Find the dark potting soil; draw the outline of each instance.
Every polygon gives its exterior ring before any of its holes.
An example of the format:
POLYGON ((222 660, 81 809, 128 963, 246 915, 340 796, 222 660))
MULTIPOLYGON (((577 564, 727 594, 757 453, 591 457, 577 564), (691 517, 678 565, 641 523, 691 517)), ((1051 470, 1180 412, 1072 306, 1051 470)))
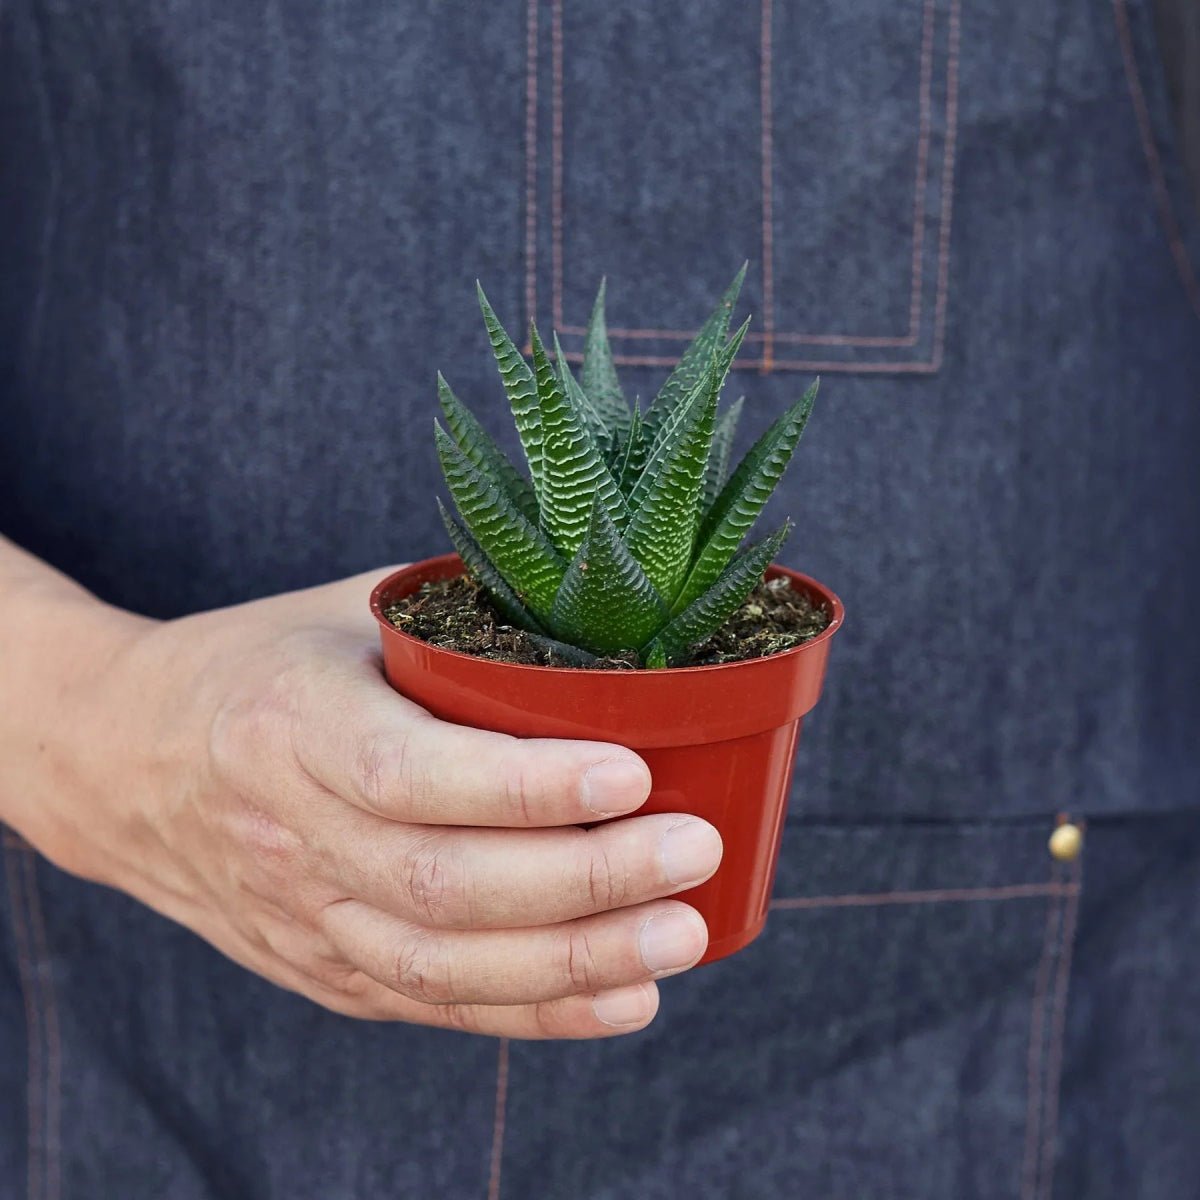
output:
MULTIPOLYGON (((426 583, 418 591, 386 608, 383 615, 396 627, 434 645, 493 660, 536 666, 577 667, 585 665, 568 659, 542 639, 512 625, 496 610, 485 592, 468 577, 459 576, 449 580, 426 583)), ((812 605, 806 595, 793 590, 785 576, 760 583, 722 628, 694 649, 685 666, 712 665, 762 657, 791 648, 819 634, 829 623, 828 613, 812 605)), ((592 669, 636 669, 639 664, 634 652, 585 664, 592 669)))

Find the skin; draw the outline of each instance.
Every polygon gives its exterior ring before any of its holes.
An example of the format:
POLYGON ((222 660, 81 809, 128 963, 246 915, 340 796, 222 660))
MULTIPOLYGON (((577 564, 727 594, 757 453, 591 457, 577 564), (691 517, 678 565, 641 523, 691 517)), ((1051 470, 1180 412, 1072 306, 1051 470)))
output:
POLYGON ((334 1011, 365 1019, 396 1020, 517 1038, 597 1038, 643 1029, 658 1011, 656 980, 695 965, 708 940, 696 910, 668 897, 711 876, 721 857, 720 837, 711 825, 683 814, 638 816, 584 830, 579 824, 635 811, 649 794, 646 764, 626 748, 598 743, 514 738, 443 723, 390 689, 381 675, 376 629, 364 599, 384 569, 320 587, 171 621, 153 621, 103 604, 67 578, 0 538, 0 818, 65 871, 125 892, 190 929, 241 965, 334 1011))

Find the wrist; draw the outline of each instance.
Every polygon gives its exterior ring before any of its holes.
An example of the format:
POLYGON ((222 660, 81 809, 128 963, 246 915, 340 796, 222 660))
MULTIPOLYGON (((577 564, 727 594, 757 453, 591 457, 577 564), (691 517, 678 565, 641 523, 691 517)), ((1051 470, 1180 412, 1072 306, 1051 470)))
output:
POLYGON ((98 710, 107 704, 104 683, 112 664, 153 622, 104 604, 56 572, 42 571, 9 572, 0 583, 0 739, 0 820, 15 829, 48 858, 72 873, 92 875, 88 846, 94 797, 89 786, 92 765, 104 752, 98 710))

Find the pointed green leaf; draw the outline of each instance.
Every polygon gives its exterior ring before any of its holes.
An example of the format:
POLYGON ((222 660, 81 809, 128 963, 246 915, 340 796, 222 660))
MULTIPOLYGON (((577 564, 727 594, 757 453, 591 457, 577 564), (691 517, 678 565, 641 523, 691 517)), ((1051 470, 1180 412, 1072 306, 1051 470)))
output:
POLYGON ((539 497, 543 527, 557 547, 566 554, 573 554, 586 535, 593 496, 599 495, 614 522, 624 526, 627 517, 625 500, 607 468, 579 413, 567 397, 536 329, 530 330, 539 407, 539 422, 542 438, 544 477, 539 497))
POLYGON ((738 397, 719 419, 714 433, 713 444, 705 480, 702 502, 705 514, 709 510, 726 481, 734 437, 744 402, 744 397, 738 397))
POLYGON ((623 494, 627 496, 635 484, 636 478, 633 466, 641 446, 641 414, 639 401, 635 398, 629 430, 626 435, 613 473, 623 494))
POLYGON ((533 488, 540 502, 542 490, 542 441, 537 390, 534 374, 518 349, 500 323, 477 280, 477 294, 492 348, 511 407, 515 423, 529 467, 533 488))
POLYGON ((631 518, 624 534, 628 545, 661 596, 670 603, 676 595, 689 569, 701 516, 700 499, 713 434, 717 404, 717 373, 721 364, 715 355, 706 384, 698 389, 683 413, 649 480, 636 507, 631 507, 631 518))
POLYGON ((717 498, 705 519, 698 538, 699 550, 687 580, 673 606, 673 611, 678 612, 705 591, 722 572, 767 502, 792 456, 810 415, 819 383, 817 379, 799 401, 771 426, 747 453, 717 498))
POLYGON ((559 341, 557 332, 553 336, 556 363, 558 367, 560 385, 580 416, 593 441, 607 462, 613 440, 613 434, 597 411, 589 396, 577 381, 559 341))
POLYGON ((465 526, 521 602, 540 619, 552 606, 567 565, 544 533, 525 516, 503 493, 497 485, 477 468, 435 420, 435 440, 445 479, 465 526))
POLYGON ((601 498, 597 496, 591 508, 586 534, 564 576, 548 622, 549 632, 559 639, 602 655, 636 648, 645 643, 667 618, 664 604, 617 531, 601 498))
POLYGON ((714 349, 724 343, 734 308, 749 264, 745 262, 723 295, 717 306, 684 352, 676 366, 645 413, 643 422, 646 436, 652 441, 659 428, 678 404, 689 396, 703 378, 714 349))
POLYGON ((478 543, 453 517, 438 497, 437 502, 441 517, 453 544, 469 574, 488 594, 499 611, 515 626, 537 632, 542 627, 533 615, 520 601, 516 594, 487 557, 478 543))
POLYGON ((669 665, 663 647, 657 639, 650 643, 643 657, 645 667, 649 669, 660 669, 665 668, 669 665))
POLYGON ((659 430, 630 496, 630 511, 636 511, 646 491, 652 483, 678 435, 685 413, 696 396, 711 391, 714 400, 719 394, 734 358, 739 350, 750 323, 748 318, 725 346, 715 348, 704 374, 687 400, 679 405, 659 430))
POLYGON ((567 664, 578 667, 589 667, 597 662, 597 656, 581 648, 535 632, 526 631, 527 641, 553 655, 556 655, 567 664))
POLYGON ((598 413, 611 433, 619 434, 628 428, 630 417, 629 407, 624 398, 613 360, 607 333, 605 310, 606 281, 602 279, 586 331, 582 369, 582 386, 595 405, 598 413))
POLYGON ((653 640, 642 655, 648 661, 653 657, 664 657, 668 663, 676 663, 684 659, 691 648, 711 635, 738 609, 760 580, 790 531, 790 521, 782 528, 736 557, 709 588, 679 613, 653 640))
POLYGON ((531 485, 515 469, 473 415, 455 395, 442 374, 438 371, 437 382, 439 398, 448 429, 464 454, 486 475, 490 477, 527 518, 536 523, 538 519, 538 505, 531 485))

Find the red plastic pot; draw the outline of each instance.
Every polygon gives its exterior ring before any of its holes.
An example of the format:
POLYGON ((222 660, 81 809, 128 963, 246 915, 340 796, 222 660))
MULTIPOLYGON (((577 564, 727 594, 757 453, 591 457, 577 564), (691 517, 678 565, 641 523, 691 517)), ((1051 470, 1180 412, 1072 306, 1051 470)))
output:
POLYGON ((709 927, 709 945, 701 964, 727 956, 750 943, 764 928, 778 856, 794 754, 802 720, 819 698, 832 638, 844 616, 840 599, 816 580, 778 566, 770 567, 767 578, 783 575, 832 617, 829 626, 812 640, 773 656, 716 666, 635 671, 550 668, 494 662, 436 647, 398 630, 383 615, 384 608, 428 582, 462 574, 462 562, 453 553, 409 566, 385 578, 371 593, 371 609, 379 621, 386 678, 395 689, 444 720, 519 736, 576 738, 617 743, 637 751, 649 766, 653 781, 651 794, 639 813, 682 812, 700 816, 717 827, 725 843, 719 870, 705 883, 678 896, 701 912, 709 927))

